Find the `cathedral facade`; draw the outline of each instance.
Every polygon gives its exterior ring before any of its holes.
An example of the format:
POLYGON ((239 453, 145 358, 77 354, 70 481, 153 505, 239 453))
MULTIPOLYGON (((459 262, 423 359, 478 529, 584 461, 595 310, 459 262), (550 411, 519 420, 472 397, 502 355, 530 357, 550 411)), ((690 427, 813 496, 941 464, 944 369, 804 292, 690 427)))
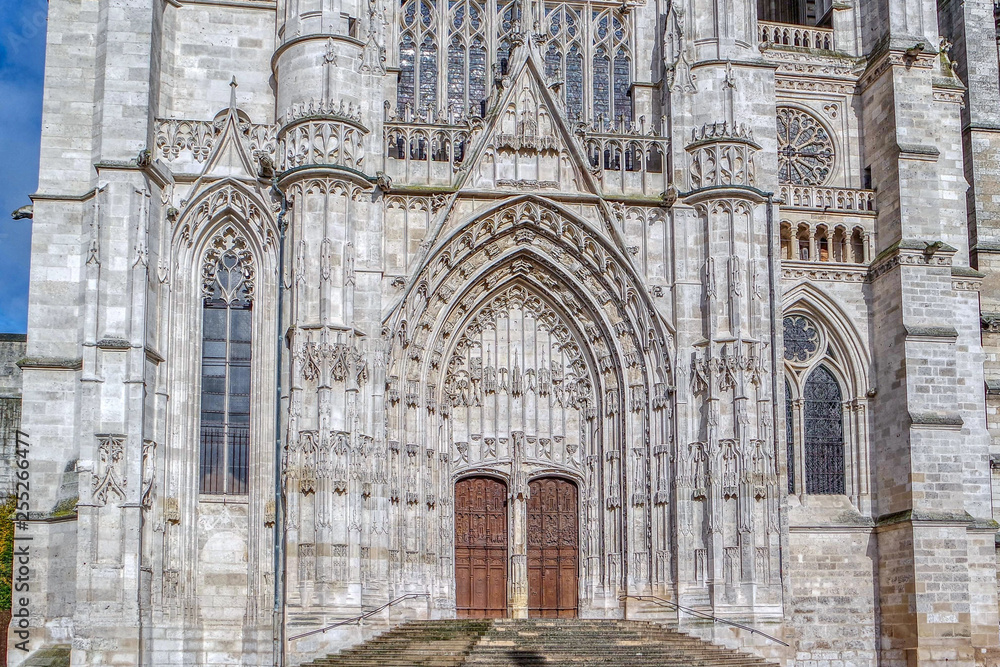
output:
POLYGON ((26 593, 14 605, 8 664, 19 665, 34 651, 63 646, 73 665, 296 665, 337 650, 400 618, 627 618, 661 621, 787 665, 997 665, 1000 647, 991 455, 999 459, 1000 298, 1000 80, 994 7, 988 0, 864 0, 755 4, 747 0, 66 0, 50 4, 40 183, 34 202, 28 349, 21 365, 30 511, 17 536, 30 550, 26 593), (371 622, 315 632, 387 605, 371 622))

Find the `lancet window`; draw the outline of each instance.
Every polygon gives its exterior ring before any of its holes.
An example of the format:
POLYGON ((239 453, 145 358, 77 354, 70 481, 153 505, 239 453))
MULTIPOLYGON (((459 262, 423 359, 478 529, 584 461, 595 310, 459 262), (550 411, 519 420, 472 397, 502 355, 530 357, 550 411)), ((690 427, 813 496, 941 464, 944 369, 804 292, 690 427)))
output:
POLYGON ((230 228, 215 238, 203 264, 203 305, 200 458, 200 492, 205 494, 242 495, 248 494, 252 323, 251 316, 253 299, 254 271, 252 258, 245 241, 230 228))
POLYGON ((788 487, 790 493, 802 492, 815 495, 843 495, 847 493, 845 410, 844 394, 841 385, 833 369, 837 367, 837 357, 828 341, 826 331, 804 315, 796 314, 784 317, 784 354, 790 377, 786 384, 786 428, 788 468, 789 472, 788 487))
POLYGON ((836 379, 825 366, 820 365, 810 373, 804 387, 804 453, 806 494, 845 494, 845 472, 842 393, 836 379))
POLYGON ((446 117, 453 119, 484 115, 493 77, 507 75, 513 50, 529 29, 541 33, 545 75, 571 119, 612 126, 620 121, 632 122, 632 105, 629 95, 633 60, 630 21, 617 4, 540 2, 534 9, 538 16, 524 16, 522 2, 514 0, 400 0, 400 71, 397 92, 397 114, 424 120, 446 117))

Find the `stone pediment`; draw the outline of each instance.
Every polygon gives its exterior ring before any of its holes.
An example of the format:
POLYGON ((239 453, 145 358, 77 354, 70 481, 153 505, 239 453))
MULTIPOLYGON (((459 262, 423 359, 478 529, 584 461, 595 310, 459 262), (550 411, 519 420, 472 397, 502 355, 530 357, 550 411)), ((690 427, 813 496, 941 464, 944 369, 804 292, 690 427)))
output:
POLYGON ((460 186, 465 191, 493 190, 562 192, 595 194, 598 190, 589 169, 579 142, 573 134, 559 102, 551 93, 535 57, 526 46, 521 48, 525 58, 509 76, 503 77, 504 88, 494 112, 487 122, 460 186))

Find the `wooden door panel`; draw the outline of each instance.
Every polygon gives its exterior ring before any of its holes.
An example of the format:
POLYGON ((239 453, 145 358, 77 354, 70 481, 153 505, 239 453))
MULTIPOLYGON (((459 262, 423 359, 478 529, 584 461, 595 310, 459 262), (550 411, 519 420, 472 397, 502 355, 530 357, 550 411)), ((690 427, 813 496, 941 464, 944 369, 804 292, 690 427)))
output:
POLYGON ((461 618, 501 618, 506 616, 507 542, 507 492, 504 483, 491 478, 471 478, 457 482, 455 494, 455 556, 457 616, 461 618))
POLYGON ((529 615, 533 617, 576 617, 578 609, 578 511, 577 488, 572 482, 557 478, 542 478, 531 482, 527 526, 529 585, 529 615))

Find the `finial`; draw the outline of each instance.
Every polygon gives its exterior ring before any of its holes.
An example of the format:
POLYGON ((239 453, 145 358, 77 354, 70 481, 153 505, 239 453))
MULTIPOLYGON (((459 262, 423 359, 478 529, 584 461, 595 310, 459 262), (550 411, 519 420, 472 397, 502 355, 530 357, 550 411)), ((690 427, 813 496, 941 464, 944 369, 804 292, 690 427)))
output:
POLYGON ((235 76, 233 76, 230 85, 231 89, 230 102, 230 109, 236 109, 236 92, 238 85, 237 81, 235 76))

